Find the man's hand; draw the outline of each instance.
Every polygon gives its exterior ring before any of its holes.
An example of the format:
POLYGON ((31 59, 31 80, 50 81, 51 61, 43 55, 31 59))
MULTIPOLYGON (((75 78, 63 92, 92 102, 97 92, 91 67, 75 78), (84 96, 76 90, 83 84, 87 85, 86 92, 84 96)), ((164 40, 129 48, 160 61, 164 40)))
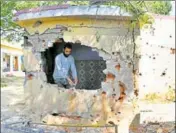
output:
POLYGON ((76 77, 75 79, 74 82, 75 80, 75 85, 77 85, 78 81, 78 79, 76 77))
POLYGON ((70 85, 74 85, 73 81, 68 77, 67 78, 67 79, 70 85))

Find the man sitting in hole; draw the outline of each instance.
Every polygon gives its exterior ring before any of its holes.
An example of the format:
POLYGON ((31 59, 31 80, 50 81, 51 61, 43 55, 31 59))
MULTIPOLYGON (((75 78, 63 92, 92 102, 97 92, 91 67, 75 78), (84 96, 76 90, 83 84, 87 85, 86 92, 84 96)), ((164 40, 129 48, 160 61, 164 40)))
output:
POLYGON ((77 75, 77 73, 74 60, 73 56, 71 55, 72 47, 71 43, 66 43, 64 46, 63 53, 60 54, 56 56, 55 61, 55 66, 53 76, 55 83, 58 84, 59 87, 63 87, 69 89, 71 87, 75 87, 78 82, 77 75), (71 70, 71 75, 69 73, 69 70, 71 70), (71 76, 73 77, 73 81, 71 77, 71 76))

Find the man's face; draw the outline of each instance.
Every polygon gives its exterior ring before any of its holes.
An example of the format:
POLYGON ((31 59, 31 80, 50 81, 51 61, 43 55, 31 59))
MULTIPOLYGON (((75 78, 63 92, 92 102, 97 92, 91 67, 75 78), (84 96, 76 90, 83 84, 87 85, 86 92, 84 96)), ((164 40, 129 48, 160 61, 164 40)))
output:
POLYGON ((70 55, 72 50, 66 47, 64 50, 64 55, 67 57, 70 55))

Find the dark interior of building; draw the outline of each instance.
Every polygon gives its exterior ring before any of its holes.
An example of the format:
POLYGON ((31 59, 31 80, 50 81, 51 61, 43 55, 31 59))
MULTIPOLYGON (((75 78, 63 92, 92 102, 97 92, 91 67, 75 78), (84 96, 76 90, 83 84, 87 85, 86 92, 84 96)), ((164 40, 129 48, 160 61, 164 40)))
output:
MULTIPOLYGON (((103 72, 104 69, 106 69, 106 63, 103 59, 103 58, 99 56, 98 52, 94 51, 92 51, 92 48, 84 45, 73 43, 72 44, 72 56, 74 57, 79 81, 76 87, 76 89, 84 89, 91 90, 100 89, 101 87, 101 82, 104 81, 105 77, 105 75, 103 72)), ((50 83, 54 84, 54 81, 52 76, 53 74, 55 64, 54 60, 56 56, 57 55, 63 52, 63 48, 65 43, 64 40, 63 41, 58 43, 58 42, 53 44, 53 47, 49 47, 51 48, 45 50, 42 54, 43 61, 45 61, 44 70, 47 76, 47 80, 49 84, 50 83)))

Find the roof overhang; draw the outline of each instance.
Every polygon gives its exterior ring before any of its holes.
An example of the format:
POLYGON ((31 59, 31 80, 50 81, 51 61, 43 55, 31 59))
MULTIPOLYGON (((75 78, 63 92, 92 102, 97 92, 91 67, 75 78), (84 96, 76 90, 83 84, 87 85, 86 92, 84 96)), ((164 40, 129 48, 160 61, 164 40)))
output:
POLYGON ((22 49, 21 45, 23 42, 24 41, 16 42, 9 42, 3 39, 1 41, 1 45, 0 43, 1 46, 5 46, 17 49, 22 49))
POLYGON ((58 6, 58 5, 56 6, 52 6, 36 8, 24 10, 19 11, 15 14, 14 21, 22 21, 34 19, 48 18, 59 17, 84 17, 100 19, 123 19, 121 18, 129 19, 133 16, 123 10, 119 7, 115 6, 96 6, 98 5, 90 6, 80 6, 62 5, 58 6))

